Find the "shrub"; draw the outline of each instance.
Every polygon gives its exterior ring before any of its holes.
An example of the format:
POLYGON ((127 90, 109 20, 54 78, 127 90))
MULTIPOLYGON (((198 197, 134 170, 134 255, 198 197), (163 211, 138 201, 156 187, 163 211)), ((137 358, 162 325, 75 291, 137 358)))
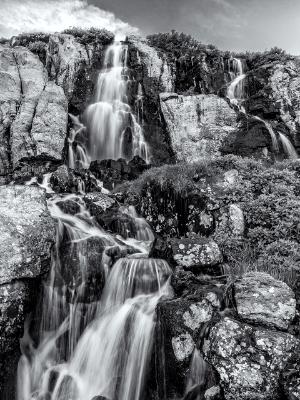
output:
POLYGON ((104 29, 91 28, 87 30, 80 28, 76 27, 72 27, 67 29, 63 31, 63 33, 72 35, 76 38, 79 43, 84 44, 98 44, 107 45, 113 42, 114 38, 114 37, 113 33, 104 29))

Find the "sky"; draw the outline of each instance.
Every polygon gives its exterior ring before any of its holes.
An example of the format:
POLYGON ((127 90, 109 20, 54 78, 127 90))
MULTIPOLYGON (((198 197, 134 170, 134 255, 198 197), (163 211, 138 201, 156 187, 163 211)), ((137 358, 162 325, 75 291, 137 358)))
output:
POLYGON ((261 51, 276 46, 280 47, 295 55, 300 55, 300 0, 0 0, 0 36, 7 37, 28 31, 43 31, 56 32, 75 25, 85 28, 93 26, 110 29, 114 32, 128 33, 129 32, 147 34, 158 32, 167 32, 173 29, 190 34, 202 42, 216 45, 219 49, 237 51, 261 51))

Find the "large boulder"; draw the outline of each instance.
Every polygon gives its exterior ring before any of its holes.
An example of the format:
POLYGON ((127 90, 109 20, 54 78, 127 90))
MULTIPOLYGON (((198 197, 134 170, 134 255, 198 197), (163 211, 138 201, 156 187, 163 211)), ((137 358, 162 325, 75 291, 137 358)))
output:
POLYGON ((186 269, 191 269, 196 270, 199 272, 207 267, 212 267, 216 266, 222 262, 222 254, 217 244, 213 240, 205 238, 199 237, 193 237, 189 238, 183 238, 179 239, 173 238, 171 239, 171 243, 173 254, 173 258, 176 263, 186 269))
POLYGON ((234 285, 235 299, 238 315, 246 321, 251 323, 260 324, 281 329, 287 329, 295 316, 296 312, 296 302, 294 293, 287 284, 274 278, 266 273, 253 272, 245 275, 236 281, 234 285))
POLYGON ((55 239, 55 224, 47 209, 45 194, 43 190, 37 187, 17 185, 19 186, 0 186, 0 230, 1 234, 0 249, 0 284, 11 282, 11 281, 26 278, 33 278, 48 270, 49 265, 50 251, 51 247, 55 239))
POLYGON ((160 95, 161 110, 171 139, 171 145, 178 161, 194 162, 207 156, 214 156, 220 154, 220 148, 225 138, 233 133, 237 127, 235 111, 231 109, 226 100, 215 95, 206 95, 186 96, 164 93, 160 95))
POLYGON ((281 375, 284 371, 287 363, 291 356, 299 346, 299 341, 293 336, 286 333, 263 329, 244 324, 230 318, 225 318, 217 323, 211 330, 204 347, 206 358, 216 369, 220 376, 220 383, 224 390, 225 400, 278 400, 282 399, 281 392, 281 375))

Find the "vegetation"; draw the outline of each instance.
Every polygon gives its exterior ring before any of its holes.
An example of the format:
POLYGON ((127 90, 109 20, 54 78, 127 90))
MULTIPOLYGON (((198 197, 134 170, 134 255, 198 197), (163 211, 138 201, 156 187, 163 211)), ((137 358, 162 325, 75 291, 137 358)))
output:
POLYGON ((262 52, 252 52, 238 53, 234 54, 235 57, 239 57, 247 60, 247 65, 249 69, 255 69, 263 65, 275 63, 282 63, 286 62, 290 60, 295 60, 295 57, 287 53, 282 48, 274 47, 269 50, 262 52))
POLYGON ((91 28, 87 30, 76 27, 75 27, 67 29, 63 31, 63 33, 72 35, 76 38, 79 43, 86 44, 98 44, 107 45, 113 42, 114 38, 114 36, 111 32, 104 29, 91 28))
MULTIPOLYGON (((148 40, 149 44, 165 55, 169 63, 176 66, 176 75, 175 90, 180 93, 192 94, 193 92, 202 93, 210 93, 213 86, 217 92, 216 75, 220 75, 218 79, 224 79, 223 66, 223 57, 230 57, 230 52, 224 53, 220 51, 213 45, 204 45, 190 35, 173 31, 170 33, 160 33, 148 36, 148 40)), ((222 86, 222 82, 220 83, 218 87, 222 86)))
MULTIPOLYGON (((267 165, 260 161, 232 156, 227 156, 211 160, 206 160, 193 164, 166 165, 160 168, 154 168, 147 171, 136 181, 132 184, 135 191, 141 194, 146 186, 155 183, 166 189, 172 187, 184 197, 188 192, 198 190, 203 192, 203 184, 209 184, 212 189, 211 197, 218 200, 222 208, 234 203, 238 205, 243 210, 246 228, 244 237, 240 238, 233 237, 227 227, 222 230, 222 227, 215 231, 214 238, 222 249, 227 266, 227 270, 236 275, 249 270, 265 271, 285 281, 291 285, 295 282, 295 275, 300 273, 300 182, 299 177, 300 165, 299 161, 287 161, 273 165, 267 165), (238 170, 238 177, 234 185, 222 188, 223 174, 229 170, 238 170)), ((126 190, 130 190, 130 184, 126 190)))

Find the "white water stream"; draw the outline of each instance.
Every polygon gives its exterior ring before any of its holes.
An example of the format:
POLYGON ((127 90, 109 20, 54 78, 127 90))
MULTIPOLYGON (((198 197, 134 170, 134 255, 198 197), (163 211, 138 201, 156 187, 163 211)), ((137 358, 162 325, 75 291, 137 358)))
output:
MULTIPOLYGON (((239 111, 246 115, 246 111, 242 103, 245 97, 244 88, 244 80, 246 76, 243 69, 243 64, 241 60, 237 58, 232 58, 234 59, 229 60, 229 72, 232 80, 228 87, 227 92, 227 96, 231 104, 238 107, 239 111)), ((289 159, 298 159, 298 155, 293 145, 286 135, 279 133, 279 138, 281 142, 283 149, 285 153, 289 159)), ((253 116, 253 118, 263 123, 270 135, 272 142, 272 146, 273 150, 277 153, 279 152, 279 145, 277 136, 271 124, 267 121, 257 116, 253 116)))

